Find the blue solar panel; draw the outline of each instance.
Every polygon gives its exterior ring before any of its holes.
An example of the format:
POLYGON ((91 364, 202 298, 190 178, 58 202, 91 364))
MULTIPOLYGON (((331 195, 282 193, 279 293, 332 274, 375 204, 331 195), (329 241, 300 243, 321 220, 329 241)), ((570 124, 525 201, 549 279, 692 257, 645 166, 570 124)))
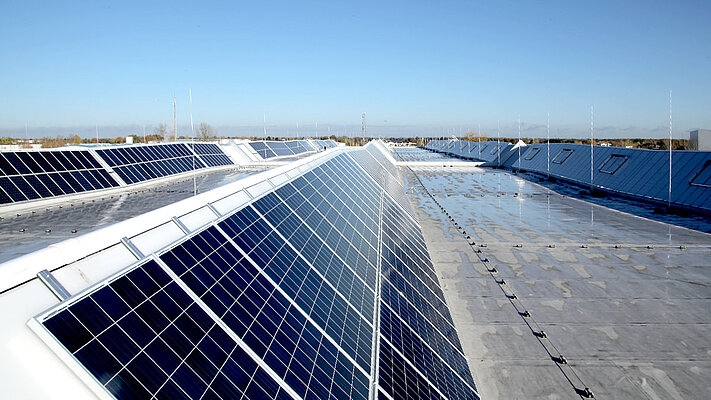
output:
POLYGON ((118 399, 149 398, 234 398, 290 398, 276 382, 174 281, 153 261, 148 261, 48 315, 41 323, 87 371, 112 395, 118 399))
POLYGON ((195 156, 191 149, 191 144, 177 143, 179 144, 166 144, 142 146, 125 147, 97 150, 97 154, 108 163, 119 176, 128 184, 135 183, 203 168, 207 166, 227 165, 232 163, 221 151, 217 145, 211 144, 195 144, 195 151, 200 156, 195 156))
POLYGON ((305 316, 295 307, 293 303, 231 245, 216 228, 210 228, 161 257, 180 278, 259 356, 302 397, 367 398, 368 390, 368 379, 305 316), (311 377, 305 376, 311 370, 311 377))
MULTIPOLYGON (((249 142, 248 144, 256 151, 258 155, 265 159, 276 157, 292 156, 295 155, 316 150, 310 142, 306 140, 293 140, 291 141, 263 141, 249 142)), ((317 147, 320 151, 324 146, 317 147)), ((334 146, 328 145, 326 146, 333 147, 334 146)))
POLYGON ((404 195, 390 183, 377 184, 358 161, 382 157, 377 152, 354 157, 339 154, 179 242, 138 266, 37 319, 104 388, 119 398, 152 396, 173 397, 272 398, 286 395, 284 387, 305 399, 367 399, 371 393, 396 398, 479 399, 418 224, 400 205, 396 197, 404 195))
POLYGON ((188 145, 192 149, 193 149, 198 156, 207 166, 212 167, 226 165, 233 165, 233 163, 217 144, 209 143, 193 143, 188 145))
POLYGON ((0 204, 3 204, 50 197, 118 186, 117 182, 107 174, 91 154, 85 151, 34 151, 30 152, 20 151, 0 153, 0 204))

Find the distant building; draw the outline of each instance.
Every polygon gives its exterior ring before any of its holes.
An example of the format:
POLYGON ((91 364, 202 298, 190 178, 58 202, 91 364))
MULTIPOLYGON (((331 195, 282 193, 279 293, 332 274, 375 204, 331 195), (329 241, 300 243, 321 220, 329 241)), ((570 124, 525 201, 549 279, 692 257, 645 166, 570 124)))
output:
POLYGON ((705 129, 698 129, 690 131, 690 150, 696 150, 707 151, 711 150, 711 130, 705 129))

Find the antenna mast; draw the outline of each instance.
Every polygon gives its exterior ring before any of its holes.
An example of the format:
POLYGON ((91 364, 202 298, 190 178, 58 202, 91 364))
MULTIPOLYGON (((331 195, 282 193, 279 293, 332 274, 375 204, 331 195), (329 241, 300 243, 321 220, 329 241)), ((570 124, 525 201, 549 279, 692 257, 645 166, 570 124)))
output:
POLYGON ((547 115, 547 177, 549 181, 550 179, 549 165, 550 163, 550 133, 549 135, 550 127, 550 116, 548 112, 547 115))
POLYGON ((500 167, 500 152, 501 148, 500 143, 500 123, 497 119, 497 166, 500 167))
POLYGON ((519 113, 518 120, 518 137, 519 143, 517 143, 518 149, 518 168, 519 170, 516 172, 520 172, 520 165, 521 161, 520 162, 521 152, 521 148, 520 144, 521 140, 521 128, 520 115, 519 113))
POLYGON ((671 205, 672 181, 672 90, 670 90, 669 97, 669 156, 669 180, 668 203, 668 209, 671 205))
MULTIPOLYGON (((177 114, 176 101, 176 97, 174 94, 174 140, 177 141, 177 114)), ((191 111, 191 117, 192 115, 192 109, 191 111)), ((192 125, 192 120, 191 123, 192 125)))
POLYGON ((480 123, 478 123, 477 141, 478 143, 477 147, 478 149, 478 159, 481 160, 481 151, 480 140, 481 136, 480 127, 480 123))
POLYGON ((593 145, 594 139, 594 106, 591 106, 591 126, 590 135, 591 133, 590 152, 591 159, 590 168, 590 194, 592 197, 593 191, 593 161, 594 153, 593 149, 594 149, 593 145))
POLYGON ((365 139, 367 130, 366 123, 366 115, 364 111, 362 114, 362 135, 363 139, 365 139))
MULTIPOLYGON (((191 89, 189 89, 190 112, 191 136, 192 134, 192 148, 193 154, 192 158, 193 164, 193 172, 194 192, 195 196, 197 194, 195 168, 195 137, 193 121, 192 108, 192 102, 191 89)), ((176 126, 176 141, 177 139, 177 124, 176 126)))

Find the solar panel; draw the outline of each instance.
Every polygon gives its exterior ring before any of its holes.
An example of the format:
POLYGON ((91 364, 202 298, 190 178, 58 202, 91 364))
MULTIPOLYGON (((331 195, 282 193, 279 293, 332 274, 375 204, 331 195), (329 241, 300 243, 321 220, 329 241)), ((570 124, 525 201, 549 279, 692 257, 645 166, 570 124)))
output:
POLYGON ((213 143, 192 143, 186 145, 194 150, 198 156, 208 167, 212 167, 226 165, 232 165, 234 164, 218 145, 213 143))
POLYGON ((249 142, 248 144, 264 159, 272 158, 277 156, 275 152, 268 146, 267 142, 249 142))
POLYGON ((20 151, 0 153, 0 204, 12 203, 113 187, 119 185, 87 151, 20 151))
POLYGON ((39 318, 40 323, 63 347, 70 356, 70 362, 79 362, 96 382, 117 399, 149 398, 153 396, 160 398, 259 398, 282 399, 291 398, 277 382, 212 318, 152 259, 101 285, 68 304, 39 318))
MULTIPOLYGON (((391 182, 379 185, 362 166, 361 161, 388 163, 378 151, 359 155, 338 154, 190 235, 95 288, 38 317, 37 321, 64 349, 70 361, 81 365, 103 389, 118 398, 145 397, 167 397, 278 398, 291 394, 306 399, 367 399, 371 393, 382 398, 424 398, 479 399, 419 227, 399 203, 391 182)), ((395 180, 386 171, 384 179, 395 180)), ((123 157, 137 157, 128 151, 123 157)))
POLYGON ((264 159, 279 157, 290 156, 316 150, 310 142, 306 140, 294 140, 290 141, 263 141, 249 142, 248 144, 264 159))
POLYGON ((211 151, 216 151, 210 147, 215 145, 205 144, 206 147, 196 145, 196 152, 204 150, 203 156, 195 156, 187 145, 183 143, 176 144, 165 144, 114 148, 97 150, 97 154, 128 184, 135 183, 203 168, 207 166, 220 165, 218 160, 227 161, 211 151))
MULTIPOLYGON (((233 246, 216 228, 212 227, 161 257, 170 267, 207 305, 218 316, 260 357, 303 398, 315 396, 319 398, 368 398, 368 378, 348 358, 343 350, 339 350, 295 304, 233 246)), ((315 317, 317 313, 311 313, 309 317, 315 317)))

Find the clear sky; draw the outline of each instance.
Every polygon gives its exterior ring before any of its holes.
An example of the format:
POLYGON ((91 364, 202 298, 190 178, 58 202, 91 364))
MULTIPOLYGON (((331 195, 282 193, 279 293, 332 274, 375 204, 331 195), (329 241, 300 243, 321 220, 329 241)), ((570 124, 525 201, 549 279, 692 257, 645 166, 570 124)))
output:
POLYGON ((516 136, 519 114, 524 136, 545 136, 546 114, 550 113, 552 136, 573 137, 590 135, 590 107, 594 105, 596 137, 666 137, 669 124, 669 90, 673 91, 674 137, 688 137, 688 129, 711 127, 711 1, 426 1, 287 1, 165 2, 127 1, 45 2, 4 0, 0 2, 0 92, 0 135, 23 136, 26 123, 31 136, 74 133, 93 135, 95 125, 107 136, 173 122, 172 95, 177 97, 181 134, 189 124, 188 89, 192 89, 194 121, 211 123, 221 133, 252 131, 260 135, 265 111, 270 132, 295 134, 299 122, 301 135, 320 132, 359 134, 361 113, 365 111, 370 134, 387 136, 391 134, 436 135, 478 130, 495 137, 498 121, 503 136, 516 136))

